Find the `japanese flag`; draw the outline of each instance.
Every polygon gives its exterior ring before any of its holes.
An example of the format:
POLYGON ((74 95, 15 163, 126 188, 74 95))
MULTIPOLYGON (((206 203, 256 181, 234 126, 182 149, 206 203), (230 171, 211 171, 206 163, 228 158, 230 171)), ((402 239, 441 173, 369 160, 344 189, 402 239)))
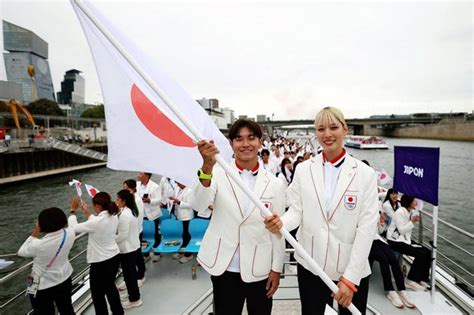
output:
POLYGON ((81 187, 82 183, 79 181, 75 179, 73 179, 73 180, 69 182, 70 187, 71 186, 75 186, 76 190, 78 196, 80 197, 82 196, 82 192, 81 187))
MULTIPOLYGON (((196 173, 203 163, 192 135, 166 104, 165 99, 171 100, 181 114, 191 121, 193 125, 205 138, 214 140, 221 154, 226 160, 230 161, 232 153, 229 143, 202 107, 158 65, 155 59, 142 52, 124 33, 120 31, 93 5, 88 1, 77 2, 73 0, 72 4, 82 26, 94 59, 104 98, 108 145, 108 167, 116 170, 141 171, 155 173, 171 178, 188 186, 192 185, 197 178, 196 173), (161 91, 163 98, 158 95, 143 78, 147 76, 161 91)), ((154 56, 160 56, 159 50, 154 56)))
POLYGON ((92 199, 99 191, 100 193, 100 191, 91 185, 85 184, 85 187, 87 192, 92 199))
POLYGON ((381 171, 376 171, 379 183, 379 184, 383 186, 384 185, 388 184, 392 179, 388 173, 383 169, 379 170, 381 171))

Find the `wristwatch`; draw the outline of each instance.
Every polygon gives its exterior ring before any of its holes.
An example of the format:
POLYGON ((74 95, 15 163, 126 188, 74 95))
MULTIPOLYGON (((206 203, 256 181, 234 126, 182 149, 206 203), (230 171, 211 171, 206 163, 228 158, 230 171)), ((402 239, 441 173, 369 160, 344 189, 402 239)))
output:
POLYGON ((212 174, 208 174, 204 173, 205 172, 201 169, 199 169, 197 173, 199 179, 207 180, 211 180, 212 178, 212 174))

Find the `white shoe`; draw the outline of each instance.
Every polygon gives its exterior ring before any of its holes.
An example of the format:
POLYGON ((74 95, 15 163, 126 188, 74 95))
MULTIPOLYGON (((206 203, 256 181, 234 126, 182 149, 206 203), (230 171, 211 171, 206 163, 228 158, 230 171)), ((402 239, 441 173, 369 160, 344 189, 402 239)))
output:
POLYGON ((407 279, 405 282, 405 286, 408 288, 412 289, 413 291, 422 292, 426 291, 426 288, 418 283, 414 281, 410 280, 407 279))
POLYGON ((176 260, 177 259, 179 259, 185 255, 182 253, 176 253, 172 255, 172 258, 176 260))
POLYGON ((125 295, 121 295, 120 298, 122 302, 124 302, 129 301, 129 297, 128 294, 123 294, 125 295))
POLYGON ((404 306, 403 302, 401 301, 399 296, 396 291, 389 291, 387 295, 387 297, 394 306, 398 308, 403 308, 404 306))
POLYGON ((144 276, 142 279, 138 279, 137 282, 138 283, 138 287, 142 287, 143 283, 144 283, 146 278, 144 276))
POLYGON ((406 291, 404 290, 400 291, 399 290, 398 295, 399 295, 401 300, 402 300, 403 304, 409 308, 415 308, 415 304, 410 300, 406 291))
POLYGON ((159 253, 158 255, 154 255, 152 259, 152 262, 159 262, 161 258, 161 256, 159 253))
POLYGON ((288 270, 290 274, 297 274, 297 266, 293 265, 289 265, 291 266, 288 266, 288 270))
POLYGON ((117 283, 117 289, 120 291, 125 291, 126 289, 126 285, 125 281, 121 281, 118 285, 117 283))
POLYGON ((127 301, 124 303, 122 303, 123 308, 126 309, 130 309, 132 308, 141 306, 143 303, 141 299, 138 300, 133 302, 127 301))
POLYGON ((179 262, 184 264, 185 263, 186 263, 192 260, 193 259, 193 255, 189 256, 184 256, 179 259, 179 262))

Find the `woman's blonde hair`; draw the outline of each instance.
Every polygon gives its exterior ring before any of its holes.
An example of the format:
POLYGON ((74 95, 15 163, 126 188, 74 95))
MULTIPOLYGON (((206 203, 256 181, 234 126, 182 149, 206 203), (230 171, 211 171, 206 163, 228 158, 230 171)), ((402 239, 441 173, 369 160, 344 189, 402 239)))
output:
POLYGON ((320 124, 324 126, 332 122, 339 122, 341 123, 343 127, 347 128, 347 124, 344 118, 344 116, 342 112, 337 108, 333 107, 325 107, 319 111, 315 118, 315 122, 314 122, 316 130, 320 124))

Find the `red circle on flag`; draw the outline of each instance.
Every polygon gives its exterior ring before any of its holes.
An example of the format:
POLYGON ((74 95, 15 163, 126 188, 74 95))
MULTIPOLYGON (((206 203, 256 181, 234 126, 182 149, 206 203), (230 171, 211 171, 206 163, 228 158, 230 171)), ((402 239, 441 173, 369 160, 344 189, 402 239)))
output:
POLYGON ((353 202, 353 197, 349 197, 348 200, 349 202, 353 202))
POLYGON ((134 84, 131 86, 131 101, 134 110, 142 124, 154 135, 160 139, 172 145, 183 147, 195 147, 196 145, 192 139, 178 126, 153 104, 141 90, 134 84))

